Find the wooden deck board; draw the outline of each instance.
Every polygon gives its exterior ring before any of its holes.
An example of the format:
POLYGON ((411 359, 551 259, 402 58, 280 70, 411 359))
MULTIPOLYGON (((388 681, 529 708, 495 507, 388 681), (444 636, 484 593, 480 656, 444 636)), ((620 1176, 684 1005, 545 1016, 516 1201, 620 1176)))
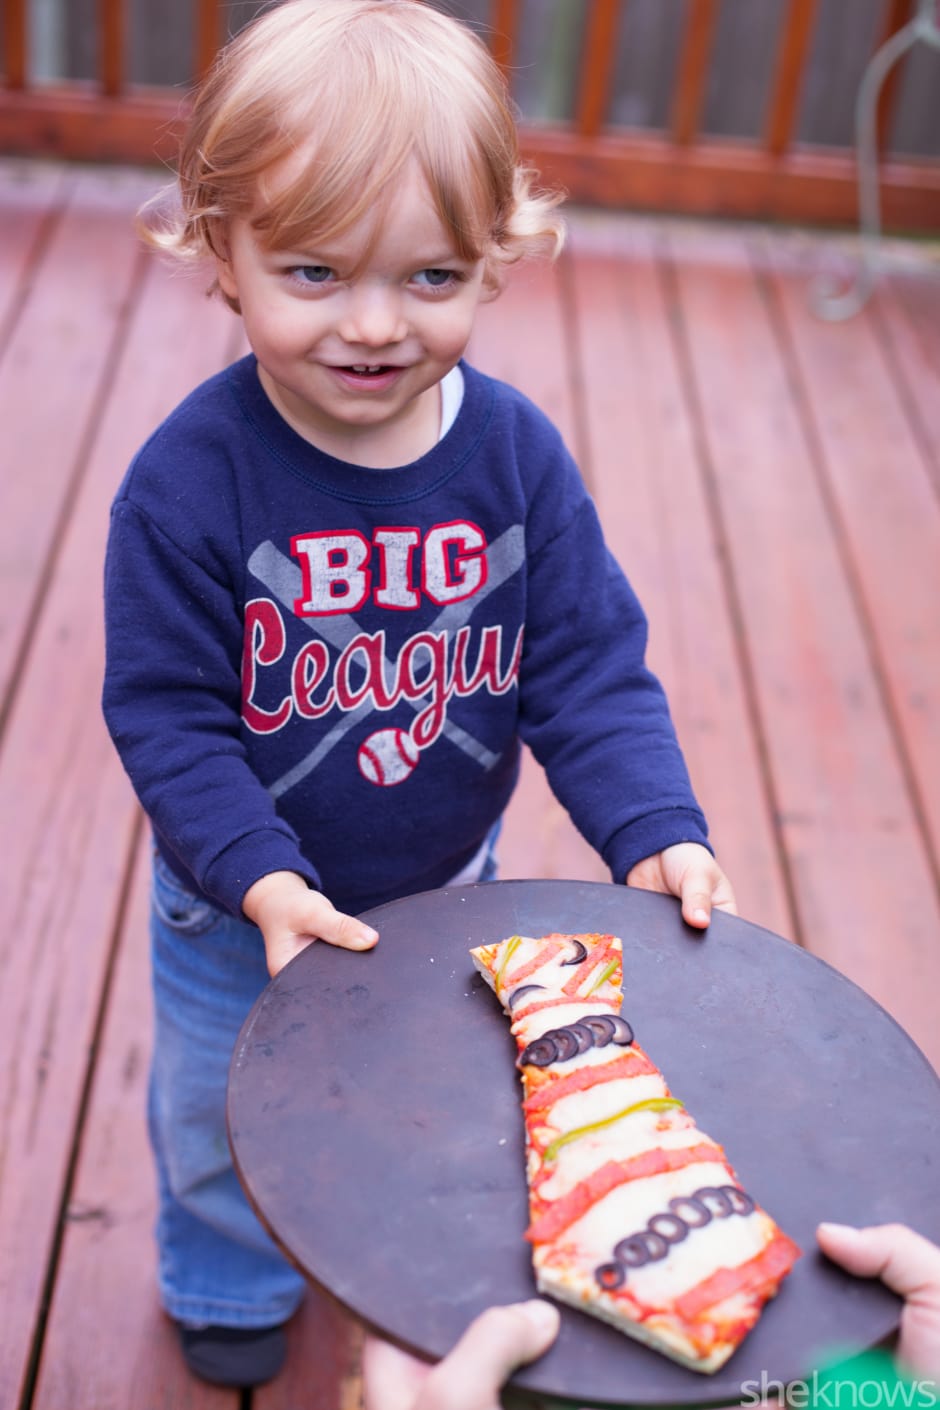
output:
POLYGON ((128 303, 135 295, 139 250, 129 222, 145 188, 139 177, 116 174, 75 184, 42 255, 42 277, 35 279, 6 348, 0 390, 0 422, 22 473, 3 475, 0 490, 0 694, 8 693, 45 580, 55 567, 49 561, 95 425, 101 395, 128 303))
POLYGON ((940 504, 923 445, 894 379, 885 375, 887 351, 878 319, 868 310, 851 325, 822 323, 808 310, 804 261, 792 259, 787 244, 778 239, 768 275, 771 295, 778 301, 807 420, 806 429, 844 556, 844 565, 870 644, 877 676, 885 684, 887 709, 911 796, 931 851, 935 876, 940 876, 940 794, 929 782, 940 777, 940 504), (859 436, 859 407, 864 407, 865 436, 859 436))
MULTIPOLYGON (((605 215, 573 216, 570 247, 557 267, 517 271, 503 297, 483 311, 471 352, 479 367, 511 380, 551 413, 583 465, 608 534, 651 616, 651 660, 666 684, 697 788, 746 915, 802 943, 869 989, 940 1063, 932 999, 940 986, 938 860, 940 464, 940 268, 934 250, 896 245, 874 304, 847 325, 823 325, 805 307, 809 267, 829 249, 821 237, 605 215)), ((140 816, 100 719, 100 576, 108 505, 133 451, 177 399, 243 348, 239 322, 191 281, 138 254, 129 227, 130 210, 159 175, 0 162, 0 401, 6 448, 0 484, 0 853, 4 865, 0 970, 0 1404, 21 1410, 152 1409, 235 1410, 236 1398, 188 1380, 152 1288, 153 1183, 146 1150, 143 1104, 149 1025, 140 816)), ((253 1410, 291 1410, 299 1402, 356 1410, 355 1342, 341 1316, 312 1300, 293 1329, 290 1367, 255 1399, 253 1410)), ((528 758, 501 849, 504 876, 607 877, 528 758)))
POLYGON ((940 401, 936 394, 940 381, 940 262, 938 258, 935 279, 916 278, 899 271, 889 275, 877 291, 872 305, 873 313, 877 320, 884 350, 912 429, 931 474, 936 493, 940 498, 940 401))
POLYGON ((177 1352, 172 1327, 159 1308, 155 1284, 155 1251, 151 1237, 156 1202, 152 1179, 142 1178, 149 1165, 145 1112, 151 1024, 146 933, 150 846, 144 837, 137 849, 130 901, 125 917, 86 1121, 86 1132, 65 1214, 65 1227, 33 1410, 63 1410, 84 1405, 99 1410, 147 1410, 164 1405, 186 1410, 237 1410, 238 1395, 205 1386, 187 1375, 177 1352))
MULTIPOLYGON (((884 683, 878 676, 845 559, 824 499, 779 336, 755 276, 749 270, 749 240, 738 233, 679 234, 670 239, 691 363, 692 394, 699 403, 763 727, 803 944, 859 982, 903 1022, 935 1061, 940 1057, 933 1005, 923 988, 922 973, 933 961, 940 924, 936 885, 884 702, 884 683), (895 945, 905 955, 905 964, 897 964, 895 945)), ((859 336, 855 324, 842 330, 847 339, 859 336)), ((856 424, 860 438, 869 434, 865 421, 856 424)))
MULTIPOLYGON (((576 396, 577 365, 569 325, 560 270, 537 265, 517 271, 498 300, 481 308, 469 352, 470 360, 491 375, 512 380, 520 390, 550 412, 570 448, 582 451, 576 396)), ((605 866, 576 829, 547 784, 544 774, 526 750, 519 787, 507 815, 500 845, 500 874, 505 878, 538 876, 603 881, 610 879, 605 866)), ((587 464, 584 475, 590 484, 591 470, 587 464)))
POLYGON ((24 163, 15 170, 5 172, 3 207, 4 218, 0 231, 0 358, 4 353, 10 332, 31 288, 33 271, 41 255, 44 239, 49 235, 66 198, 72 177, 67 169, 41 164, 35 165, 24 163))
POLYGON ((658 227, 652 222, 631 224, 594 219, 575 231, 573 295, 577 314, 585 419, 598 483, 597 502, 612 549, 627 569, 650 620, 650 663, 664 682, 698 795, 708 817, 716 852, 737 887, 739 907, 754 921, 789 936, 793 931, 775 836, 767 806, 760 757, 750 725, 748 701, 727 603, 722 563, 697 458, 696 429, 686 401, 671 327, 670 297, 660 269, 658 227))
MULTIPOLYGON (((50 580, 19 677, 0 756, 0 849, 14 884, 3 887, 0 959, 0 1071, 3 1087, 0 1139, 4 1160, 0 1189, 0 1290, 7 1312, 0 1324, 0 1404, 13 1404, 27 1365, 31 1335, 38 1324, 47 1263, 53 1254, 92 1048, 138 813, 103 724, 99 705, 103 662, 101 574, 109 504, 126 465, 154 416, 162 417, 197 377, 205 376, 223 361, 232 330, 224 309, 207 309, 200 339, 188 336, 195 313, 205 308, 199 289, 152 264, 142 267, 139 314, 98 424, 89 462, 51 560, 50 580)), ((111 214, 117 231, 126 226, 126 209, 111 214)), ((106 294, 100 316, 108 318, 111 295, 106 294)))

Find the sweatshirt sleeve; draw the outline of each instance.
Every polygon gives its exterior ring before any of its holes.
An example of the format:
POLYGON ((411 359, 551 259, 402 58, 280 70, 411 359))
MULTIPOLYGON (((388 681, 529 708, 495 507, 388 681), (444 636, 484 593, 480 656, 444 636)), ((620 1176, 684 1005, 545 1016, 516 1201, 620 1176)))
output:
POLYGON ((709 847, 706 822, 694 795, 661 684, 646 666, 647 622, 640 603, 604 541, 596 510, 572 464, 556 466, 552 475, 568 487, 551 489, 531 531, 525 640, 520 687, 521 733, 546 771, 552 789, 586 839, 602 855, 615 881, 622 883, 635 863, 679 842, 692 841, 709 847))
POLYGON ((174 543, 143 510, 124 497, 114 505, 105 569, 106 664, 102 705, 110 733, 135 790, 160 839, 206 894, 238 916, 245 893, 258 878, 280 868, 299 872, 312 886, 320 886, 317 872, 302 855, 296 834, 278 815, 270 795, 249 767, 241 737, 241 676, 242 629, 232 588, 216 580, 210 569, 174 543))

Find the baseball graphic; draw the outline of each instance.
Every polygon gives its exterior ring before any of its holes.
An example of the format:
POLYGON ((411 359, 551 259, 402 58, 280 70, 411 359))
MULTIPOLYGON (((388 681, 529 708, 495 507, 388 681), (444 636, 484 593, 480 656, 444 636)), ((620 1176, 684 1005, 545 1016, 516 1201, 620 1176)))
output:
POLYGON ((411 736, 401 728, 386 728, 373 733, 361 745, 358 752, 358 764, 361 774, 370 782, 379 786, 391 786, 399 784, 411 775, 419 760, 419 750, 411 736))

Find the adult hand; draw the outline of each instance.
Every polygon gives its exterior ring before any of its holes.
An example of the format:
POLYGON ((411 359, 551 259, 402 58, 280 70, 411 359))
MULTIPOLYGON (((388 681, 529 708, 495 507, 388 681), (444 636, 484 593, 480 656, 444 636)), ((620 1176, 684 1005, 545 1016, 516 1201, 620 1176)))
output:
POLYGON ((382 1341, 368 1337, 363 1355, 364 1410, 499 1410, 501 1386, 514 1369, 541 1356, 558 1334, 559 1310, 549 1303, 536 1299, 527 1302, 488 1308, 473 1321, 451 1351, 433 1367, 382 1341))
POLYGON ((267 874, 250 887, 243 900, 243 912, 262 930, 269 973, 273 977, 299 952, 317 939, 346 949, 361 950, 372 948, 378 940, 378 933, 354 917, 338 912, 326 897, 308 887, 306 881, 297 873, 283 871, 267 874))
POLYGON ((681 900, 683 919, 690 925, 703 930, 709 924, 713 907, 737 915, 736 904, 731 884, 714 858, 706 848, 696 843, 679 843, 638 862, 627 875, 626 885, 676 896, 681 900))
POLYGON ((858 1228, 832 1223, 822 1223, 817 1230, 817 1238, 824 1253, 849 1272, 860 1277, 879 1277, 890 1288, 905 1298, 896 1355, 902 1369, 918 1376, 940 1380, 940 1248, 904 1225, 891 1224, 858 1228))

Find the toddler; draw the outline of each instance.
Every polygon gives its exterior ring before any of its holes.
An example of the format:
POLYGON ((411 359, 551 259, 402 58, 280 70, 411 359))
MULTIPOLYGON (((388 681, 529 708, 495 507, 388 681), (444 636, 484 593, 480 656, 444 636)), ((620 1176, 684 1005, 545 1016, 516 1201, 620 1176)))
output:
POLYGON ((520 159, 502 76, 471 31, 418 0, 288 0, 264 13, 225 48, 197 96, 181 154, 176 204, 143 214, 151 244, 210 264, 218 292, 242 318, 252 353, 193 391, 137 454, 114 502, 106 568, 107 665, 103 704, 112 736, 152 826, 155 853, 151 928, 156 1030, 148 1115, 159 1180, 159 1286, 193 1372, 221 1384, 254 1385, 276 1373, 303 1283, 251 1214, 230 1165, 224 1119, 226 1075, 237 1032, 268 979, 313 939, 364 950, 379 938, 356 914, 409 893, 493 876, 495 836, 518 775, 520 741, 528 742, 577 826, 604 857, 615 881, 676 893, 691 925, 707 926, 712 905, 734 908, 729 886, 711 853, 660 686, 645 666, 646 624, 640 605, 604 544, 594 507, 556 429, 527 399, 462 361, 479 304, 495 295, 513 261, 561 246, 557 196, 537 193, 520 159))

